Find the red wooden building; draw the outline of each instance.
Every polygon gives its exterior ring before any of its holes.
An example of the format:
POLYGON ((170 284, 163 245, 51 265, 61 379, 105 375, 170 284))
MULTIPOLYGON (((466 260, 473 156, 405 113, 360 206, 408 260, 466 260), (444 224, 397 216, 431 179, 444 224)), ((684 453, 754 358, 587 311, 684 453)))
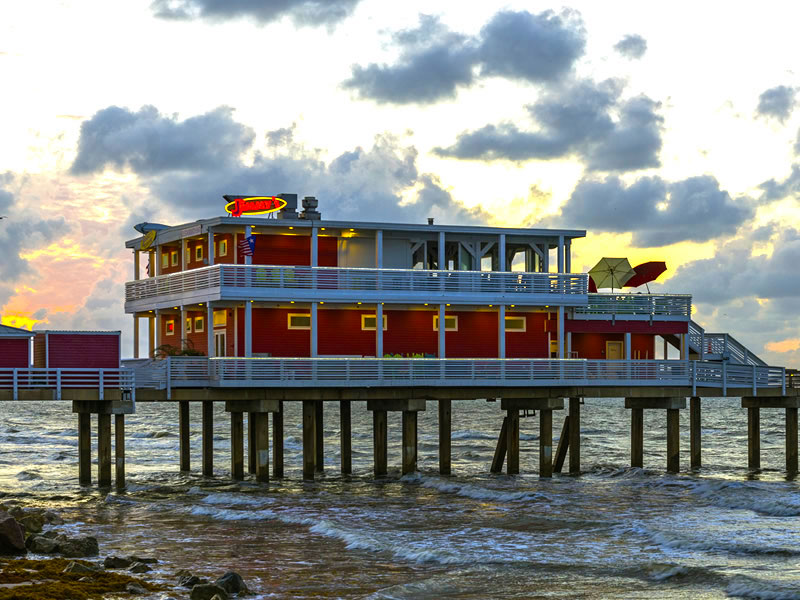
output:
POLYGON ((35 334, 27 330, 4 325, 0 325, 0 368, 28 368, 31 364, 31 339, 35 334))
POLYGON ((78 331, 36 330, 33 342, 33 366, 41 368, 120 368, 120 331, 78 331))

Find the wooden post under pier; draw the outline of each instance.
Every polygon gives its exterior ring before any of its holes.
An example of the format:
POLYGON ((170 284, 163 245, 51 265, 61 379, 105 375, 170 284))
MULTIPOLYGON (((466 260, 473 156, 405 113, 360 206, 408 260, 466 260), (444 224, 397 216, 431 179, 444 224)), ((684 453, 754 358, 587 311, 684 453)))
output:
POLYGON ((343 399, 340 403, 340 447, 341 469, 342 474, 347 475, 352 474, 352 433, 351 410, 351 401, 343 399))
POLYGON ((540 427, 539 438, 539 476, 546 478, 552 477, 553 468, 552 459, 552 410, 547 409, 539 411, 539 423, 540 427))
POLYGON ((231 424, 231 475, 234 480, 244 480, 244 437, 243 412, 230 412, 231 424))
POLYGON ((691 469, 695 470, 700 468, 702 463, 701 456, 701 401, 700 397, 691 397, 690 402, 690 453, 691 469))
POLYGON ((83 486, 91 485, 91 413, 87 412, 80 412, 78 415, 78 445, 79 467, 79 484, 83 486))
POLYGON ((451 412, 452 406, 452 401, 448 399, 444 400, 438 400, 438 417, 439 439, 439 473, 442 475, 451 475, 451 448, 452 426, 452 416, 451 412))
MULTIPOLYGON (((552 460, 552 410, 564 410, 564 398, 544 398, 501 398, 501 410, 506 410, 507 416, 504 422, 506 449, 507 471, 509 475, 519 473, 519 415, 521 410, 540 410, 540 434, 539 471, 540 477, 551 477, 553 469, 552 460)), ((492 470, 498 467, 502 468, 502 457, 500 452, 496 451, 492 466, 492 470)), ((503 437, 503 431, 499 437, 503 437)))
POLYGON ((631 408, 631 468, 643 468, 643 433, 644 429, 643 408, 631 408))
POLYGON ((498 473, 502 472, 502 468, 504 463, 507 449, 508 417, 504 417, 502 424, 490 470, 493 473, 498 473))
POLYGON ((569 397, 569 430, 568 434, 569 444, 569 473, 573 475, 579 475, 581 470, 580 464, 581 464, 580 456, 581 446, 580 427, 581 397, 569 397))
POLYGON ((384 477, 388 471, 388 412, 403 412, 402 425, 403 430, 402 435, 403 444, 402 453, 402 473, 416 471, 417 453, 417 412, 426 410, 426 401, 422 399, 376 399, 367 401, 367 410, 373 412, 373 435, 374 469, 375 477, 384 477))
POLYGON ((674 473, 678 473, 680 469, 680 441, 679 424, 680 414, 679 409, 667 409, 667 472, 674 473))
POLYGON ((269 480, 269 413, 278 414, 282 403, 276 400, 252 399, 244 400, 226 400, 225 405, 225 411, 231 414, 231 471, 233 480, 242 480, 244 476, 244 414, 248 413, 248 454, 252 451, 253 458, 250 464, 254 470, 256 482, 267 483, 269 480))
POLYGON ((742 407, 748 409, 748 467, 752 470, 760 469, 760 409, 776 408, 785 410, 785 448, 786 470, 789 477, 794 477, 798 470, 798 409, 800 405, 800 396, 787 396, 759 397, 742 397, 742 407))
POLYGON ((179 401, 179 459, 181 472, 190 472, 190 406, 188 401, 179 401))
POLYGON ((303 437, 303 479, 313 481, 315 476, 315 467, 316 451, 315 446, 317 437, 316 434, 316 410, 314 401, 307 400, 303 400, 302 413, 303 437))
POLYGON ((112 480, 112 460, 111 456, 112 440, 111 416, 115 414, 115 463, 117 488, 125 487, 125 471, 124 414, 130 414, 134 411, 133 402, 117 400, 75 400, 72 404, 72 411, 78 414, 78 440, 79 484, 84 485, 91 485, 91 414, 97 414, 98 434, 98 486, 110 488, 112 480))
POLYGON ((213 477, 213 422, 214 418, 213 413, 213 401, 202 401, 202 474, 206 477, 213 477))
POLYGON ((748 431, 748 468, 752 470, 758 470, 761 468, 760 463, 760 408, 757 406, 752 406, 747 408, 748 413, 747 417, 748 431))
POLYGON ((374 476, 377 478, 386 476, 388 468, 388 453, 387 410, 373 410, 373 440, 374 462, 374 476))
POLYGON ((787 407, 785 410, 785 423, 786 431, 785 440, 786 462, 786 470, 789 475, 794 476, 798 471, 798 409, 795 407, 787 407))
POLYGON ((102 488, 111 486, 111 414, 101 414, 98 414, 98 435, 97 439, 98 445, 98 485, 102 488))
POLYGON ((519 474, 519 409, 507 409, 506 453, 507 465, 506 471, 508 475, 519 474))
POLYGON ((417 411, 402 411, 402 474, 407 474, 415 472, 417 468, 417 411))
POLYGON ((324 416, 323 407, 324 403, 321 401, 315 402, 315 471, 318 473, 324 473, 324 416))
POLYGON ((571 416, 569 414, 565 416, 553 462, 553 473, 561 473, 566 458, 570 443, 569 436, 571 416))
POLYGON ((679 457, 679 411, 686 408, 686 399, 682 397, 625 397, 625 408, 631 409, 631 467, 643 467, 643 451, 644 409, 658 409, 667 411, 667 472, 678 472, 680 464, 679 457))
POLYGON ((247 443, 248 465, 248 472, 255 475, 256 469, 255 444, 255 432, 256 420, 255 413, 248 413, 248 428, 247 443))
POLYGON ((269 479, 269 412, 254 412, 254 421, 255 435, 254 442, 256 463, 255 466, 255 473, 256 481, 260 483, 268 483, 269 479))
POLYGON ((114 434, 115 434, 114 450, 115 458, 115 484, 117 489, 125 489, 125 418, 124 414, 115 414, 114 434))
POLYGON ((284 478, 284 424, 283 401, 278 401, 278 410, 272 413, 273 425, 273 478, 284 478))

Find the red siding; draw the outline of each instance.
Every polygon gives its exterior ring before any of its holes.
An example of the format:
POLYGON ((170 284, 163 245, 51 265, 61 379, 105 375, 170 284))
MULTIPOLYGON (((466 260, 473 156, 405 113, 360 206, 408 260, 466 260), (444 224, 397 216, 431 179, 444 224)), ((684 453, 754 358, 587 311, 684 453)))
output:
MULTIPOLYGON (((310 266, 310 236, 302 235, 265 235, 255 235, 255 248, 253 258, 253 264, 310 266)), ((318 266, 336 267, 338 263, 338 246, 337 237, 318 237, 318 266)))
POLYGON ((87 334, 51 332, 47 334, 47 342, 49 357, 48 368, 120 368, 120 357, 119 353, 120 337, 118 333, 105 333, 87 334))
POLYGON ((33 341, 34 349, 34 366, 38 368, 45 368, 46 364, 45 339, 43 334, 36 334, 33 341))
POLYGON ((215 234, 215 264, 232 264, 234 261, 235 252, 236 252, 234 236, 233 234, 215 234), (220 256, 219 251, 222 240, 227 241, 227 252, 225 256, 220 256))
POLYGON ((353 310, 319 309, 318 314, 319 325, 318 338, 318 355, 346 355, 375 356, 376 340, 376 330, 361 330, 361 316, 365 314, 374 315, 375 310, 353 310))
POLYGON ((29 366, 30 359, 29 356, 29 338, 0 338, 0 367, 7 368, 24 368, 29 366))
POLYGON ((180 246, 160 246, 158 254, 158 263, 159 269, 157 272, 163 275, 181 272, 180 246), (171 253, 178 251, 178 264, 175 266, 171 266, 171 253), (168 256, 168 266, 165 268, 161 268, 164 254, 168 256))
POLYGON ((688 332, 688 323, 684 321, 654 321, 651 325, 650 321, 631 321, 617 320, 613 323, 609 320, 576 320, 566 319, 565 324, 565 331, 569 332, 590 333, 621 333, 662 334, 679 334, 688 332))
MULTIPOLYGON (((258 354, 268 353, 274 357, 310 357, 310 330, 288 330, 288 313, 309 313, 309 309, 268 309, 254 308, 252 312, 253 334, 253 353, 258 354)), ((238 318, 238 330, 239 354, 244 356, 244 309, 240 308, 238 318)))
MULTIPOLYGON (((460 311, 446 311, 446 316, 458 316, 458 331, 452 331, 446 332, 445 347, 445 355, 449 358, 496 358, 498 354, 498 313, 490 312, 460 311)), ((428 327, 432 328, 433 316, 429 320, 428 327)), ((433 332, 436 337, 438 346, 438 332, 433 332)))
MULTIPOLYGON (((624 334, 620 333, 572 333, 572 340, 571 347, 573 352, 577 352, 577 358, 596 359, 605 359, 606 341, 613 341, 624 342, 624 334)), ((655 335, 632 334, 631 339, 632 358, 653 359, 655 355, 655 335)))
MULTIPOLYGON (((506 358, 549 358, 548 337, 545 327, 549 324, 548 313, 518 313, 506 311, 506 316, 524 316, 526 320, 526 332, 506 332, 506 358)), ((555 339, 555 335, 550 336, 555 339)))
POLYGON ((437 355, 438 347, 438 332, 433 331, 433 316, 437 311, 429 310, 406 311, 400 310, 383 310, 387 317, 387 329, 384 333, 384 353, 393 354, 428 354, 437 355))

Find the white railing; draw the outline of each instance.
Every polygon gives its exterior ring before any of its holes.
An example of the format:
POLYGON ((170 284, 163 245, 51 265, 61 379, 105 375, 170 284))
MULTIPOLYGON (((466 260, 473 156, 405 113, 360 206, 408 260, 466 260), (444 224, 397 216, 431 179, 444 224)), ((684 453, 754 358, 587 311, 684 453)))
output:
POLYGON ((126 302, 150 299, 177 294, 219 288, 254 290, 315 290, 322 291, 427 293, 454 294, 529 295, 533 294, 564 295, 586 295, 588 288, 588 276, 584 274, 460 271, 318 267, 221 264, 182 272, 134 281, 126 283, 126 302))
POLYGON ((697 323, 690 321, 689 328, 689 339, 690 345, 694 351, 702 356, 709 355, 719 356, 723 360, 728 359, 732 362, 744 365, 766 366, 765 362, 750 351, 734 337, 726 333, 708 333, 697 323))
POLYGON ((763 388, 786 388, 785 368, 726 364, 714 362, 668 360, 504 359, 304 358, 221 358, 171 357, 166 359, 168 379, 165 386, 169 391, 173 387, 297 387, 320 386, 355 387, 368 386, 389 387, 421 385, 451 386, 672 386, 718 388, 727 393, 727 388, 746 388, 754 391, 763 388))
POLYGON ((104 389, 119 389, 135 393, 135 377, 133 371, 124 368, 116 369, 69 368, 0 368, 0 389, 12 389, 11 400, 19 400, 19 390, 54 390, 54 400, 61 400, 63 389, 98 389, 100 401, 104 399, 104 389))
POLYGON ((640 294, 597 294, 593 293, 588 295, 588 305, 575 308, 576 316, 597 314, 602 315, 618 315, 625 316, 629 315, 691 317, 691 295, 662 295, 640 294))

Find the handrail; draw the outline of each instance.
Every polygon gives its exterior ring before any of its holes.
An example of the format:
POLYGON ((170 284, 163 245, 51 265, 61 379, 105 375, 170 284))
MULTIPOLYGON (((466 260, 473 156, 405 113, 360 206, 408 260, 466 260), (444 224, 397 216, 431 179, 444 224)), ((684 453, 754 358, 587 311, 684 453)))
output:
POLYGON ((44 368, 31 367, 27 368, 0 368, 0 389, 12 389, 12 400, 19 400, 19 390, 33 389, 38 390, 48 389, 54 391, 54 399, 61 400, 63 389, 98 389, 100 401, 104 399, 103 390, 108 389, 118 389, 131 392, 133 401, 137 384, 135 375, 133 371, 125 368, 109 369, 85 368, 44 368))
POLYGON ((718 355, 723 359, 727 358, 736 363, 746 365, 767 366, 767 363, 762 360, 731 335, 726 333, 708 333, 696 322, 690 320, 689 329, 689 341, 693 350, 702 356, 707 354, 718 355))
POLYGON ((616 294, 590 293, 587 305, 574 308, 576 315, 587 314, 599 314, 669 316, 689 317, 691 313, 691 304, 692 296, 687 294, 616 294))

